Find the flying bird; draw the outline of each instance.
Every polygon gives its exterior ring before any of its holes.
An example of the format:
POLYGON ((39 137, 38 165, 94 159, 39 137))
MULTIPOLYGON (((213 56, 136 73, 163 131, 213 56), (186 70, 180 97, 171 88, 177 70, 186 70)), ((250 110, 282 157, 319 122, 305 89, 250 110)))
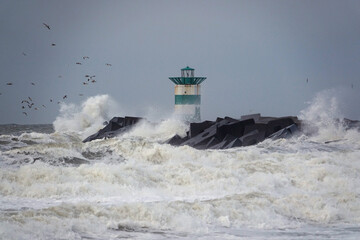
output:
POLYGON ((51 46, 56 46, 56 44, 54 43, 52 43, 51 46))
POLYGON ((67 97, 67 95, 65 95, 64 94, 63 99, 66 99, 67 97))
POLYGON ((95 83, 97 81, 94 79, 90 82, 95 83))
POLYGON ((33 100, 29 97, 27 98, 31 101, 33 100))
POLYGON ((107 63, 106 62, 106 66, 113 66, 111 64, 107 63))
POLYGON ((31 82, 31 85, 35 85, 35 83, 31 82))
POLYGON ((76 62, 76 64, 81 65, 83 64, 80 62, 76 62))
POLYGON ((34 110, 38 110, 39 109, 35 107, 34 110))
POLYGON ((86 78, 89 78, 91 76, 89 75, 85 75, 86 78))
POLYGON ((351 86, 352 90, 354 87, 354 85, 352 83, 351 86))
POLYGON ((84 61, 85 59, 89 59, 89 57, 87 56, 83 56, 84 61))
MULTIPOLYGON (((87 85, 88 83, 87 82, 83 82, 83 85, 87 85)), ((89 81, 89 80, 88 79, 88 81, 89 81)))
POLYGON ((8 85, 12 85, 14 84, 10 82, 8 83, 6 84, 8 85))
POLYGON ((47 107, 45 105, 41 105, 45 108, 47 107))
POLYGON ((22 55, 26 56, 28 55, 24 52, 22 52, 22 55))
POLYGON ((79 96, 83 96, 83 94, 79 94, 79 96))
POLYGON ((50 98, 50 102, 53 102, 52 98, 51 100, 50 98))
POLYGON ((50 26, 48 24, 44 23, 43 24, 44 26, 50 30, 50 26))
POLYGON ((22 112, 23 114, 27 116, 27 113, 26 112, 22 112))
POLYGON ((59 75, 58 78, 62 78, 62 75, 59 75))
POLYGON ((308 77, 306 80, 306 83, 308 83, 308 77))

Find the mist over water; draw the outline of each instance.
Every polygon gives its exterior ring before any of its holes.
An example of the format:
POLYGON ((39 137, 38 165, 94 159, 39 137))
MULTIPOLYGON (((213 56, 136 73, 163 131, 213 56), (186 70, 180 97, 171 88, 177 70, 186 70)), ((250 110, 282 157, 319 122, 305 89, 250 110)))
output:
POLYGON ((129 132, 116 138, 82 143, 83 138, 101 128, 103 121, 107 121, 114 116, 125 116, 112 108, 114 104, 108 95, 91 97, 80 106, 64 105, 59 116, 54 123, 55 132, 25 132, 19 135, 9 133, 0 135, 0 238, 9 239, 159 239, 356 239, 360 232, 360 133, 356 130, 348 130, 332 119, 344 117, 341 106, 342 100, 331 93, 323 92, 317 95, 299 117, 308 124, 310 135, 299 134, 290 139, 266 140, 255 146, 243 147, 226 150, 197 150, 187 146, 175 147, 162 143, 175 134, 185 135, 189 126, 172 117, 155 123, 143 121, 129 132), (342 140, 325 144, 325 141, 342 140))

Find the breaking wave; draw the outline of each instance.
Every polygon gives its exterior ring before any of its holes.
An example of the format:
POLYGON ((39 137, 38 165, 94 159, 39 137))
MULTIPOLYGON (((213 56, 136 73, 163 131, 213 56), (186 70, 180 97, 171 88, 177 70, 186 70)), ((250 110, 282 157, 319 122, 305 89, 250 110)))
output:
POLYGON ((61 106, 59 115, 53 123, 55 131, 60 132, 72 132, 80 134, 83 137, 90 135, 97 131, 102 127, 104 122, 109 120, 109 118, 117 114, 119 106, 109 95, 97 95, 99 96, 90 97, 79 106, 74 104, 70 104, 62 103, 61 106))

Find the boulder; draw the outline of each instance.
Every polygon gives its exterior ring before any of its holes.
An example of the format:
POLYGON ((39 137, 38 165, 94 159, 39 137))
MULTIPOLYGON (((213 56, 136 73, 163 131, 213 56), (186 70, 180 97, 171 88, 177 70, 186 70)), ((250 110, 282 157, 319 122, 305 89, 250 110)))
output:
POLYGON ((113 117, 104 128, 100 129, 97 133, 91 135, 82 141, 85 143, 96 139, 111 138, 123 133, 129 130, 143 118, 125 116, 125 118, 119 117, 113 117))

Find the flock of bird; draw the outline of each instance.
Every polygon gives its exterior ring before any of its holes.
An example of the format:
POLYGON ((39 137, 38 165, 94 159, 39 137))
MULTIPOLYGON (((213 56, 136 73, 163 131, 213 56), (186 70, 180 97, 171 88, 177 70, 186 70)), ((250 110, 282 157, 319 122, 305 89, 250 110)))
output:
MULTIPOLYGON (((31 109, 35 111, 39 110, 41 108, 46 108, 46 105, 44 104, 39 105, 35 105, 35 103, 31 97, 30 96, 20 101, 22 102, 21 103, 22 114, 23 114, 28 117, 28 111, 31 109)), ((86 74, 85 76, 86 80, 81 83, 84 85, 92 84, 96 83, 95 75, 86 74)), ((46 29, 51 30, 51 28, 49 24, 43 23, 43 25, 46 29)), ((85 61, 91 58, 87 56, 83 56, 82 59, 85 61)), ((68 98, 68 94, 64 94, 66 95, 63 95, 62 100, 64 100, 68 98)), ((12 82, 7 82, 6 85, 11 86, 15 84, 12 82)), ((77 65, 81 65, 84 63, 80 62, 76 62, 75 64, 77 65)), ((54 102, 52 98, 50 98, 49 100, 50 104, 54 102)), ((109 67, 113 65, 109 63, 104 64, 109 67)), ((23 52, 22 53, 23 56, 27 56, 27 53, 23 52)), ((37 85, 33 82, 29 83, 33 86, 37 85)), ((50 45, 54 47, 57 45, 54 43, 50 45)), ((57 101, 57 105, 61 103, 61 101, 57 101)), ((62 78, 62 75, 59 75, 58 78, 62 78)), ((83 96, 82 92, 81 94, 80 92, 79 96, 83 96)), ((0 95, 2 95, 1 91, 0 95)))

